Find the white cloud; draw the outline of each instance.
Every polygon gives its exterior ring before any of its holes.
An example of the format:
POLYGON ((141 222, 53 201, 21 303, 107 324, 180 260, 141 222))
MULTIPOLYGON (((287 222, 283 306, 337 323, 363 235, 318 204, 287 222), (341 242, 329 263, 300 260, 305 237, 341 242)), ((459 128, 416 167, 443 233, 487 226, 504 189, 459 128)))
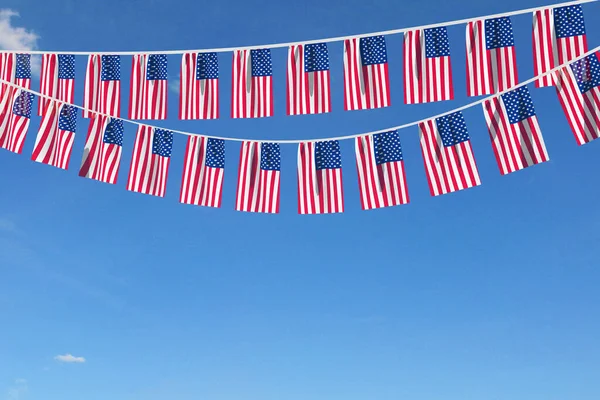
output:
POLYGON ((16 379, 15 382, 16 384, 23 385, 27 383, 27 380, 23 378, 18 378, 20 379, 16 379))
POLYGON ((76 357, 70 354, 66 354, 64 355, 58 355, 54 357, 54 359, 60 362, 69 363, 83 363, 86 361, 84 357, 76 357))
MULTIPOLYGON (((37 48, 37 43, 40 37, 33 31, 22 27, 13 26, 13 17, 19 17, 19 12, 9 9, 0 9, 0 49, 11 50, 32 50, 37 48)), ((32 71, 38 75, 41 67, 41 60, 39 56, 32 56, 32 71)))
POLYGON ((24 378, 20 378, 15 380, 14 386, 10 387, 7 392, 7 400, 24 400, 28 391, 27 382, 24 378))
POLYGON ((174 78, 176 79, 169 79, 168 88, 173 92, 179 94, 180 88, 180 79, 178 78, 174 78))

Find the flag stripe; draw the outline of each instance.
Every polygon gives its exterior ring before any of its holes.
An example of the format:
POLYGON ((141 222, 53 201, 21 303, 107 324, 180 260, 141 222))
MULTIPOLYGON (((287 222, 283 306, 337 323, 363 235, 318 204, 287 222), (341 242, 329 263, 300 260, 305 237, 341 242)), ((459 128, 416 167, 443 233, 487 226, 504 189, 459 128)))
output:
POLYGON ((187 144, 186 151, 180 196, 181 203, 217 208, 221 207, 224 168, 215 168, 206 166, 206 158, 208 138, 200 136, 189 136, 187 144))

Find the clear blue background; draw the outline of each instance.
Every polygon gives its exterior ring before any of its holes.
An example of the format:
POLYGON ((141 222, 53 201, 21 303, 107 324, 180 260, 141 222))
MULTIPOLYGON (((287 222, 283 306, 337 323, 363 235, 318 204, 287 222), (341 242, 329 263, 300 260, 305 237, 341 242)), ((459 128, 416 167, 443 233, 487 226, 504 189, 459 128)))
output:
MULTIPOLYGON (((597 400, 600 396, 599 261, 598 257, 600 141, 578 148, 552 88, 531 90, 551 161, 501 178, 479 106, 465 112, 483 184, 477 188, 432 199, 429 194, 416 129, 401 132, 411 204, 368 212, 360 210, 352 140, 342 142, 346 212, 340 215, 298 216, 296 208, 296 145, 282 147, 282 202, 280 215, 249 214, 233 211, 240 143, 227 143, 225 183, 222 210, 178 204, 185 138, 176 136, 166 199, 127 192, 125 186, 135 134, 134 126, 127 126, 119 183, 112 186, 77 177, 88 122, 80 118, 69 172, 29 161, 40 119, 34 117, 22 155, 0 152, 0 397, 13 400, 399 400, 597 400), (67 353, 87 358, 84 364, 59 364, 52 357, 67 353)), ((547 4, 538 0, 476 1, 472 0, 376 1, 205 1, 149 0, 140 1, 6 0, 1 5, 21 12, 16 23, 40 34, 39 48, 47 50, 150 50, 219 47, 314 39, 460 19, 547 4)), ((220 54, 222 120, 178 122, 176 92, 169 94, 169 119, 156 124, 177 129, 248 138, 314 138, 364 132, 408 122, 466 104, 464 25, 449 27, 456 101, 412 106, 402 104, 402 36, 387 37, 393 106, 382 110, 343 112, 342 43, 330 44, 333 113, 324 115, 285 117, 285 82, 286 48, 273 51, 276 117, 257 120, 230 120, 231 53, 220 54)), ((532 77, 531 14, 513 17, 520 79, 532 77)), ((600 6, 584 5, 590 48, 600 43, 600 6)), ((131 57, 123 57, 123 116, 126 112, 131 57)), ((77 58, 77 103, 81 103, 86 58, 77 58)), ((180 56, 169 56, 169 76, 178 79, 180 56)))

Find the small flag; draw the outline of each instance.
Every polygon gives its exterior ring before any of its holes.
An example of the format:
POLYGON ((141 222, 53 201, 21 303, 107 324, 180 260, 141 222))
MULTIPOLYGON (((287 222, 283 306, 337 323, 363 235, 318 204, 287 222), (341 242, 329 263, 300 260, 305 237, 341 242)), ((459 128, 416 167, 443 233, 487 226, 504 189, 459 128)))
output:
MULTIPOLYGON (((533 39, 534 71, 536 76, 540 75, 583 54, 588 51, 585 26, 582 5, 572 5, 568 6, 538 10, 533 13, 533 39)), ((536 87, 553 86, 551 73, 536 80, 536 87)))
POLYGON ((279 213, 280 173, 280 146, 276 143, 263 143, 244 141, 241 149, 236 200, 236 210, 239 211, 269 213, 279 213))
POLYGON ((2 91, 2 98, 0 106, 0 143, 0 147, 15 153, 21 153, 30 122, 32 105, 34 95, 20 89, 4 88, 2 91))
POLYGON ((124 131, 123 121, 119 119, 98 115, 90 121, 81 167, 79 172, 79 176, 88 178, 111 184, 116 184, 121 160, 124 131))
POLYGON ((255 50, 240 50, 234 51, 233 60, 232 107, 232 118, 252 118, 269 117, 273 115, 273 101, 272 68, 271 53, 270 49, 257 49, 255 50))
POLYGON ((468 23, 466 29, 467 63, 467 96, 477 96, 496 93, 509 89, 518 83, 518 77, 512 24, 509 16, 491 19, 479 20, 468 23))
POLYGON ((503 94, 499 97, 484 101, 482 105, 497 162, 502 175, 510 173, 549 160, 542 134, 538 123, 530 93, 526 85, 503 94))
POLYGON ((387 132, 357 137, 355 142, 357 167, 362 209, 367 210, 404 204, 409 202, 401 143, 397 129, 387 132))
POLYGON ((222 192, 223 184, 225 161, 225 140, 209 138, 198 136, 190 136, 187 143, 186 152, 180 197, 180 203, 211 207, 221 207, 222 192))
POLYGON ((167 55, 163 54, 138 54, 133 57, 132 69, 129 104, 129 119, 166 119, 167 113, 167 55))
POLYGON ((151 126, 140 125, 138 129, 134 147, 128 181, 127 190, 151 195, 155 196, 164 197, 166 190, 166 186, 173 141, 173 133, 167 130, 150 127, 151 126))
MULTIPOLYGON (((41 85, 40 91, 42 94, 67 103, 74 104, 74 98, 75 62, 75 55, 70 55, 44 54, 42 58, 41 85)), ((38 105, 38 115, 42 116, 46 107, 50 100, 40 97, 38 105)))
POLYGON ((31 85, 31 63, 29 54, 11 53, 2 53, 0 56, 0 72, 2 79, 9 82, 25 88, 30 89, 31 85))
POLYGON ((415 30, 406 32, 404 36, 404 86, 405 104, 413 104, 449 100, 453 100, 453 87, 451 66, 449 41, 446 27, 415 30))
POLYGON ((469 188, 481 184, 479 175, 472 150, 469 136, 464 118, 461 112, 454 113, 419 123, 420 139, 424 162, 429 184, 431 195, 435 196, 469 188))
POLYGON ((348 39, 344 41, 344 104, 345 110, 356 110, 386 107, 391 104, 390 95, 390 86, 386 44, 384 36, 376 36, 372 37, 348 39))
MULTIPOLYGON (((120 62, 120 56, 116 55, 105 55, 91 54, 88 59, 84 91, 84 108, 117 117, 120 116, 121 67, 120 62)), ((83 117, 88 118, 95 116, 95 114, 84 110, 83 117)))
POLYGON ((298 157, 298 189, 299 203, 298 210, 300 214, 312 214, 335 213, 343 212, 344 208, 341 157, 339 142, 336 140, 300 143, 298 157))
POLYGON ((600 52, 596 52, 567 66, 554 73, 557 93, 566 116, 578 144, 582 145, 600 137, 600 52))
POLYGON ((77 110, 75 107, 54 101, 50 101, 45 109, 37 136, 31 160, 48 165, 67 170, 71 154, 76 130, 77 114, 77 110))
POLYGON ((219 79, 218 58, 217 53, 185 53, 182 57, 180 84, 180 111, 179 118, 183 120, 200 119, 217 119, 219 116, 219 79))
POLYGON ((316 43, 318 44, 295 45, 289 47, 288 56, 287 97, 287 115, 293 115, 327 113, 331 111, 330 87, 330 70, 327 43, 316 43))

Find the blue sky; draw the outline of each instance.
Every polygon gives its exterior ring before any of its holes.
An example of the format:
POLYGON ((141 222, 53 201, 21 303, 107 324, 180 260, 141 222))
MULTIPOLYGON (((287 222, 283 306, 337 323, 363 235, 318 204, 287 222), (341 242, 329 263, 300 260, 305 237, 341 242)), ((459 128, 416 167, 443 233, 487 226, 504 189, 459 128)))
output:
MULTIPOLYGON (((176 136, 166 198, 160 199, 124 190, 136 128, 127 125, 119 184, 110 186, 76 176, 84 143, 87 121, 80 120, 69 172, 31 162, 30 156, 40 119, 33 118, 23 155, 0 153, 0 344, 0 400, 157 400, 161 399, 260 400, 472 400, 593 400, 600 398, 600 352, 598 230, 600 226, 598 162, 600 142, 577 147, 552 88, 531 90, 551 161, 504 177, 499 175, 480 106, 465 112, 483 186, 434 199, 429 195, 416 129, 401 131, 411 205, 361 212, 352 141, 341 142, 346 212, 340 215, 300 216, 296 213, 296 145, 282 147, 282 204, 279 216, 234 212, 239 144, 227 143, 223 209, 210 209, 178 204, 185 138, 176 136)), ((19 18, 0 13, 1 43, 51 50, 145 50, 233 46, 320 38, 438 22, 543 5, 541 1, 428 0, 417 2, 340 0, 292 2, 271 0, 202 2, 170 0, 121 1, 5 0, 1 7, 21 13, 19 18)), ((222 120, 178 122, 176 92, 169 99, 169 120, 157 123, 165 127, 228 136, 272 139, 326 137, 382 129, 466 104, 464 25, 449 28, 456 101, 406 107, 402 102, 402 36, 387 37, 392 91, 392 107, 361 112, 343 112, 341 43, 330 45, 333 112, 327 115, 285 117, 285 49, 274 50, 275 117, 257 120, 230 120, 229 113, 231 54, 220 54, 222 120)), ((532 77, 531 15, 513 17, 520 79, 532 77)), ((597 4, 584 5, 590 47, 599 45, 600 15, 597 4)), ((81 104, 85 57, 77 60, 77 102, 81 104)), ((177 80, 180 57, 169 57, 169 75, 177 80)), ((128 87, 130 58, 124 58, 124 93, 128 87)))

